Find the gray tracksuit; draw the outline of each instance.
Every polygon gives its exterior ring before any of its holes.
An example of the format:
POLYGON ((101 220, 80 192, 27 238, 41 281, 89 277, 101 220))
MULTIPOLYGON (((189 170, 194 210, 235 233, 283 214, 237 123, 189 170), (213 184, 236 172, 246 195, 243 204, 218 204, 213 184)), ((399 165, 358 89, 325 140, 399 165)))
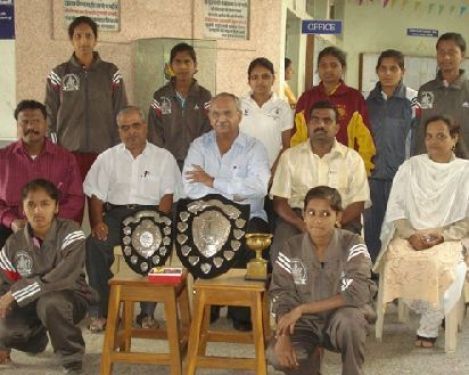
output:
POLYGON ((42 243, 32 235, 29 227, 10 236, 0 253, 0 296, 10 291, 15 301, 12 309, 4 320, 0 320, 0 351, 12 348, 29 352, 37 352, 42 350, 46 331, 48 331, 55 352, 57 352, 63 365, 82 360, 85 346, 80 328, 75 325, 84 317, 88 303, 93 299, 95 294, 86 282, 83 268, 85 257, 85 235, 75 222, 63 219, 55 219, 46 237, 42 243))
POLYGON ((166 149, 171 152, 176 159, 181 170, 190 145, 193 140, 212 129, 207 114, 207 109, 211 98, 211 94, 208 90, 200 86, 195 79, 184 102, 179 98, 175 88, 175 84, 174 79, 164 86, 155 91, 148 115, 149 138, 151 142, 158 146, 166 149))
POLYGON ((460 75, 457 80, 450 84, 442 79, 441 72, 438 72, 437 77, 421 86, 418 93, 418 103, 421 111, 417 111, 417 120, 416 124, 417 128, 415 134, 413 155, 425 153, 424 134, 424 124, 429 117, 439 114, 448 115, 452 117, 461 128, 461 134, 459 141, 461 154, 459 156, 466 159, 469 159, 469 80, 464 70, 460 70, 460 75))
POLYGON ((101 60, 98 53, 94 51, 94 60, 88 69, 83 68, 74 55, 66 62, 55 67, 48 75, 47 82, 45 104, 47 108, 49 129, 49 134, 53 140, 70 151, 85 153, 100 153, 120 142, 116 122, 116 116, 120 109, 127 105, 127 100, 123 81, 120 71, 114 64, 101 60))
MULTIPOLYGON (((371 271, 371 262, 366 246, 360 236, 345 230, 336 229, 327 250, 324 261, 320 262, 314 252, 314 246, 308 234, 300 234, 288 240, 273 265, 272 280, 269 293, 272 300, 274 313, 278 319, 298 305, 326 299, 341 293, 346 302, 346 306, 338 309, 316 314, 303 315, 296 323, 294 333, 290 337, 296 352, 300 367, 294 370, 287 370, 287 374, 312 374, 320 368, 314 361, 314 351, 317 345, 342 353, 343 374, 363 374, 364 350, 365 341, 371 309, 369 305, 376 288, 370 279, 371 271)), ((276 342, 272 342, 268 350, 268 360, 278 369, 278 362, 273 349, 276 342)))

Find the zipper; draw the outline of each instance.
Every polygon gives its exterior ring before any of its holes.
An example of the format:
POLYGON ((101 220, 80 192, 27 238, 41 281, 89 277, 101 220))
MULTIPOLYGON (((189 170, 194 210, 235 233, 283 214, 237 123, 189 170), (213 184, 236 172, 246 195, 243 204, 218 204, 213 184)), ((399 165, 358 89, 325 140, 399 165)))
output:
POLYGON ((85 152, 90 152, 90 146, 89 148, 90 138, 90 134, 89 113, 89 106, 88 99, 89 101, 88 88, 88 72, 85 68, 84 71, 84 81, 85 85, 84 89, 85 101, 84 109, 85 125, 85 152))

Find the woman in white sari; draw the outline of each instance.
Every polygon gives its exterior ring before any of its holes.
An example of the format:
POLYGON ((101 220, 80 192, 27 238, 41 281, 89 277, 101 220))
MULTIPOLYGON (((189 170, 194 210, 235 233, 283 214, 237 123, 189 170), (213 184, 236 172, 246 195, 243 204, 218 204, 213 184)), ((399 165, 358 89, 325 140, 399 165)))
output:
POLYGON ((381 234, 383 247, 374 267, 374 272, 380 272, 380 282, 383 282, 382 299, 384 304, 396 298, 403 298, 410 308, 421 314, 420 324, 417 332, 416 347, 432 348, 438 335, 438 330, 446 313, 450 311, 460 297, 467 268, 463 260, 461 239, 469 236, 469 161, 457 158, 455 154, 460 131, 450 118, 438 115, 428 119, 425 125, 425 141, 427 154, 414 156, 401 165, 394 179, 381 234))

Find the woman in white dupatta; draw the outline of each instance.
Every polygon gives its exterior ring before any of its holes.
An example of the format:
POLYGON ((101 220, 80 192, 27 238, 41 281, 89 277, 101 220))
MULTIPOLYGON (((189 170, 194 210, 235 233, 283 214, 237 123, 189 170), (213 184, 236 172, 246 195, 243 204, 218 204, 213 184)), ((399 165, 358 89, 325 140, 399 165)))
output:
POLYGON ((374 267, 374 272, 380 272, 380 282, 384 282, 383 295, 383 303, 389 302, 396 298, 403 298, 410 308, 422 315, 417 333, 416 346, 427 348, 432 348, 438 335, 438 330, 446 312, 450 311, 460 297, 467 268, 463 260, 461 239, 469 236, 469 161, 457 158, 454 153, 461 129, 448 117, 439 115, 428 119, 425 125, 425 142, 428 154, 414 156, 401 165, 394 179, 388 203, 386 215, 381 232, 382 248, 374 267))

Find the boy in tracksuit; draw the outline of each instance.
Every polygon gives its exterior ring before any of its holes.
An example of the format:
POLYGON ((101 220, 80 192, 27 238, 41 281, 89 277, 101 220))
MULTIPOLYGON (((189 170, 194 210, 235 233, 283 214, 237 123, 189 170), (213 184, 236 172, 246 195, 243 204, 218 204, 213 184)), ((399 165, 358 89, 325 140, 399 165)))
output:
MULTIPOLYGON (((44 237, 37 236, 28 218, 28 225, 22 230, 10 236, 0 253, 0 354, 2 364, 10 362, 9 354, 12 348, 29 353, 38 353, 44 351, 48 342, 47 332, 54 350, 66 373, 73 374, 80 373, 85 349, 85 345, 78 322, 85 316, 89 302, 95 299, 95 294, 86 282, 83 268, 85 257, 85 235, 75 222, 54 217, 44 237)), ((54 184, 46 180, 34 180, 27 185, 36 184, 31 189, 36 191, 47 189, 54 184)), ((45 215, 41 209, 35 209, 34 220, 38 217, 44 222, 45 215)), ((53 200, 58 196, 59 191, 55 190, 53 200)))
POLYGON ((348 231, 336 228, 341 219, 341 199, 336 189, 325 186, 320 186, 310 190, 306 196, 304 218, 308 232, 293 237, 288 240, 273 265, 272 282, 269 291, 277 321, 276 339, 269 345, 267 356, 270 363, 287 374, 303 375, 318 374, 320 364, 316 354, 317 345, 333 351, 341 352, 343 364, 342 375, 363 374, 364 348, 368 325, 374 314, 370 304, 375 288, 371 280, 371 262, 366 246, 360 236, 348 231))

